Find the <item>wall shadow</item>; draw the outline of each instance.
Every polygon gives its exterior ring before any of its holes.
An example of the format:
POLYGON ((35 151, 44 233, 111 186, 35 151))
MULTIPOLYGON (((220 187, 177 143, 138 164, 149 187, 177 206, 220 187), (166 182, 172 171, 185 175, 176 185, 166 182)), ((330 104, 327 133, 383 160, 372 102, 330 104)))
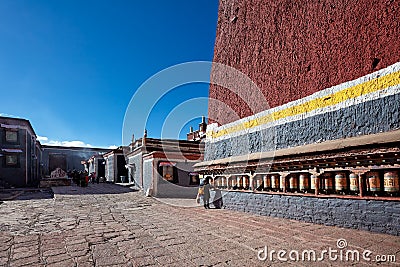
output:
POLYGON ((77 186, 75 183, 70 186, 65 186, 51 187, 55 195, 82 195, 105 194, 120 194, 134 192, 138 190, 123 186, 109 183, 104 183, 94 184, 90 183, 85 187, 77 186))
POLYGON ((32 200, 47 199, 51 199, 55 196, 51 188, 18 188, 16 189, 6 189, 0 190, 0 201, 7 201, 26 200, 32 200))

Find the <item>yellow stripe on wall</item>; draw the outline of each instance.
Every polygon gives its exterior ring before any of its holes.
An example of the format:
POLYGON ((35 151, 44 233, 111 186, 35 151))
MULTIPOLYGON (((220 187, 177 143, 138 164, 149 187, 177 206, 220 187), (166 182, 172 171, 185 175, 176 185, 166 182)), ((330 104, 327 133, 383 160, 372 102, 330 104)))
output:
POLYGON ((376 78, 366 82, 359 84, 325 96, 310 100, 310 101, 280 110, 267 115, 244 122, 216 132, 206 133, 211 135, 212 138, 217 138, 229 134, 258 126, 275 121, 288 117, 310 112, 314 110, 338 104, 347 100, 352 99, 391 87, 400 84, 400 72, 396 72, 376 78))

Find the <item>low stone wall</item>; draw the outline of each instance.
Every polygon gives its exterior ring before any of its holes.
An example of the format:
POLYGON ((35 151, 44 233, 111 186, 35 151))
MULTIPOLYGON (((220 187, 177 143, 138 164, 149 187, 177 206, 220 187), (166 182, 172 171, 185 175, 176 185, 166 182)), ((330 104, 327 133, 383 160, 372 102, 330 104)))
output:
POLYGON ((358 200, 352 199, 322 198, 298 196, 259 194, 240 192, 227 192, 223 197, 224 204, 226 209, 248 212, 261 215, 291 219, 319 224, 364 230, 383 233, 400 236, 400 202, 394 201, 358 200))
POLYGON ((49 179, 42 179, 40 182, 40 186, 41 188, 45 188, 57 186, 70 186, 71 184, 72 179, 68 178, 51 178, 49 179))

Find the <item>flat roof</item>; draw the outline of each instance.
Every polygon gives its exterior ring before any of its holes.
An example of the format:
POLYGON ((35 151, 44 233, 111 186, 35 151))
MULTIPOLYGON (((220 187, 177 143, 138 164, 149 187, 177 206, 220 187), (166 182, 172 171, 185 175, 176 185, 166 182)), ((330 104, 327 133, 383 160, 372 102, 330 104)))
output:
POLYGON ((81 147, 65 146, 58 146, 46 145, 42 145, 42 148, 45 149, 60 149, 65 150, 69 149, 70 150, 89 150, 96 151, 107 152, 111 150, 107 148, 85 147, 81 147))
MULTIPOLYGON (((23 122, 23 124, 28 126, 32 132, 33 136, 34 134, 36 138, 37 137, 35 132, 29 120, 27 119, 13 117, 1 116, 0 117, 0 122, 3 119, 7 121, 12 121, 23 122)), ((8 123, 10 122, 5 122, 8 123)), ((21 125, 20 123, 19 125, 21 125)))

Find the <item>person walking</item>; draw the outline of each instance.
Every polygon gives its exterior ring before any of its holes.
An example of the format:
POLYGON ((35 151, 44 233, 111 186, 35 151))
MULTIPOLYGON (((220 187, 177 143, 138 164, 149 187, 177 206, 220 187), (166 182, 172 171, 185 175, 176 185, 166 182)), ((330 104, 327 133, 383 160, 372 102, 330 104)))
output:
POLYGON ((205 209, 209 209, 210 208, 209 204, 210 196, 210 190, 211 186, 209 181, 209 177, 205 178, 203 189, 203 197, 204 207, 205 209))
POLYGON ((204 186, 203 188, 204 184, 204 180, 201 180, 199 186, 197 195, 196 199, 196 203, 199 204, 203 202, 204 202, 204 186))

